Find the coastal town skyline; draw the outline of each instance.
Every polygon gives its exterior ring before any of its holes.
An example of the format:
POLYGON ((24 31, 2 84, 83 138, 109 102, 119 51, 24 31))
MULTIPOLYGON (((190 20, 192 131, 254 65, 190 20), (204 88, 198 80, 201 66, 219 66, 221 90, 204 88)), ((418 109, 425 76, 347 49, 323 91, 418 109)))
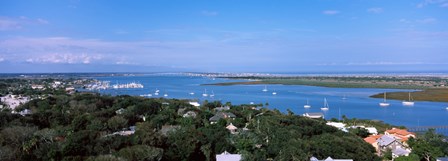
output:
POLYGON ((83 1, 79 0, 61 1, 18 1, 0 1, 0 73, 39 72, 144 72, 167 71, 230 72, 310 72, 411 71, 442 71, 447 64, 448 38, 448 0, 420 0, 374 1, 356 0, 348 2, 335 0, 303 1, 212 1, 136 1, 131 3, 122 1, 83 1))

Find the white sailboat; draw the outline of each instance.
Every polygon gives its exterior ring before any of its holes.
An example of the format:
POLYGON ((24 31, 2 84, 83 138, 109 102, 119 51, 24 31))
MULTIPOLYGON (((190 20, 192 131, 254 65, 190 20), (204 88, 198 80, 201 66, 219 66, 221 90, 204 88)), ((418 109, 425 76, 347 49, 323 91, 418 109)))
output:
POLYGON ((346 95, 342 95, 344 96, 340 99, 345 100, 347 99, 346 95))
POLYGON ((206 89, 205 89, 203 94, 202 95, 203 97, 207 97, 208 95, 206 89))
POLYGON ((309 104, 309 100, 307 98, 307 102, 304 106, 304 108, 310 108, 312 106, 310 105, 309 104))
POLYGON ((192 95, 196 94, 193 92, 188 93, 191 95, 192 95))
POLYGON ((265 92, 269 91, 268 90, 266 85, 265 88, 261 91, 265 92))
POLYGON ((322 111, 326 111, 329 110, 329 106, 327 101, 325 97, 324 100, 324 107, 321 108, 322 111))
POLYGON ((384 98, 383 102, 380 102, 379 105, 383 107, 389 106, 391 104, 387 102, 386 99, 386 92, 384 92, 384 98))
POLYGON ((414 102, 412 100, 410 92, 409 91, 409 96, 408 101, 404 101, 401 103, 405 106, 413 106, 414 104, 414 102))
POLYGON ((276 92, 272 92, 272 95, 276 95, 277 93, 276 92))
POLYGON ((211 92, 210 97, 214 97, 215 95, 212 89, 212 94, 211 92))
POLYGON ((159 90, 156 88, 154 95, 157 95, 155 96, 159 95, 160 90, 159 90))

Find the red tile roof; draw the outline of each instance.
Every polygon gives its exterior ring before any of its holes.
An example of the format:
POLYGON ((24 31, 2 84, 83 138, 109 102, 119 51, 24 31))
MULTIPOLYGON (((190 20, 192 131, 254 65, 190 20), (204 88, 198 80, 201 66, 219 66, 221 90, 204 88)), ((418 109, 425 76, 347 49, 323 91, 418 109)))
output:
POLYGON ((371 135, 368 137, 364 138, 364 142, 365 141, 370 144, 372 144, 376 142, 378 138, 379 138, 384 135, 371 135))
POLYGON ((386 132, 392 135, 396 134, 397 135, 405 136, 410 135, 414 135, 415 137, 415 133, 409 132, 407 130, 403 129, 392 128, 391 130, 387 130, 386 132))

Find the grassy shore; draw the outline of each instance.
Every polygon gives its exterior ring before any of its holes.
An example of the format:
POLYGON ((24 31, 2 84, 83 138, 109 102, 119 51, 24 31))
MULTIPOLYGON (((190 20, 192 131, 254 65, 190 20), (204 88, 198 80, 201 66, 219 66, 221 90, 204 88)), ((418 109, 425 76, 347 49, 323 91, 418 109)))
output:
MULTIPOLYGON (((397 89, 415 89, 421 91, 412 92, 413 100, 421 101, 448 102, 448 88, 444 85, 447 81, 439 78, 414 78, 416 77, 405 78, 401 77, 397 78, 385 77, 381 78, 361 77, 287 77, 281 78, 259 77, 239 77, 230 79, 249 79, 254 81, 231 82, 210 84, 203 84, 206 85, 216 85, 220 86, 241 85, 271 84, 294 85, 301 85, 314 86, 338 88, 374 88, 397 89)), ((387 95, 387 99, 400 100, 408 100, 408 92, 392 92, 387 95)), ((383 93, 370 96, 374 98, 383 98, 383 93)))
MULTIPOLYGON (((427 89, 420 91, 411 92, 411 95, 414 101, 424 101, 443 102, 448 102, 448 89, 444 88, 445 89, 427 89)), ((390 92, 392 93, 387 93, 387 99, 400 100, 408 100, 408 92, 390 92)), ((376 98, 384 98, 383 93, 382 93, 374 95, 369 97, 376 98)))
POLYGON ((229 86, 230 85, 245 85, 268 84, 272 84, 293 85, 297 85, 318 86, 322 87, 343 88, 376 88, 399 89, 427 89, 432 87, 427 85, 423 85, 412 83, 394 82, 390 82, 370 80, 358 81, 360 80, 350 80, 328 79, 313 79, 305 78, 283 79, 278 79, 267 78, 263 79, 258 79, 254 81, 236 82, 230 82, 210 84, 203 84, 206 85, 229 86))

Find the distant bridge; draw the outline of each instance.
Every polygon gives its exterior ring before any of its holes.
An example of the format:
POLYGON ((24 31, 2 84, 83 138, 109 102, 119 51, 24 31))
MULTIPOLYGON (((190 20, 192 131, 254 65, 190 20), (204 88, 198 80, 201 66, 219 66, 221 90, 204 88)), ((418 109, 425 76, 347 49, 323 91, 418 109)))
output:
POLYGON ((429 130, 430 129, 435 129, 436 132, 440 134, 442 134, 446 136, 448 136, 448 125, 443 125, 439 126, 419 126, 411 127, 407 127, 408 131, 413 132, 425 132, 429 130))

